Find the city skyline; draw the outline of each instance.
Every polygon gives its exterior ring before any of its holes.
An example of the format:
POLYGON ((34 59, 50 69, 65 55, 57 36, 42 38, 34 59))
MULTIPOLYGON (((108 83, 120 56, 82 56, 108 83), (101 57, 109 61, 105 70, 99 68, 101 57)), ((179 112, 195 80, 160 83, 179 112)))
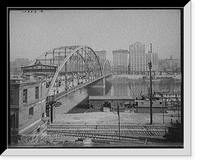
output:
POLYGON ((138 42, 145 44, 147 52, 149 49, 149 44, 153 43, 153 51, 158 52, 160 59, 169 58, 171 55, 175 58, 180 58, 180 10, 44 10, 43 12, 29 13, 25 13, 21 11, 14 11, 10 11, 10 60, 12 61, 18 58, 26 58, 33 60, 48 50, 65 45, 87 45, 96 51, 106 50, 108 59, 112 61, 112 51, 118 49, 128 49, 129 45, 138 42))

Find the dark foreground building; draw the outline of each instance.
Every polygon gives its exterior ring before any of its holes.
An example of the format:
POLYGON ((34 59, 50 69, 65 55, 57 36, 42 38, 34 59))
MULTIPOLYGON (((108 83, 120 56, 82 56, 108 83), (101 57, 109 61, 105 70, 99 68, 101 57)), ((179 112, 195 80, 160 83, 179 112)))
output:
POLYGON ((10 80, 10 116, 11 138, 11 143, 15 143, 18 142, 20 135, 23 134, 27 133, 35 128, 40 127, 45 121, 41 120, 46 116, 45 112, 46 104, 46 99, 45 94, 47 89, 45 80, 41 80, 31 79, 25 81, 24 82, 22 78, 14 78, 10 80))

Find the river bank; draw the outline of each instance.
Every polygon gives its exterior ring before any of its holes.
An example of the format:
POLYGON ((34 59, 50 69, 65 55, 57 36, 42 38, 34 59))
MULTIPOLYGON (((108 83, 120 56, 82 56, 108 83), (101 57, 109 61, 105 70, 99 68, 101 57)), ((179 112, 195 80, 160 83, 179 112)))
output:
POLYGON ((113 77, 111 78, 116 79, 122 79, 120 78, 131 79, 138 80, 143 78, 143 75, 113 75, 113 77))
MULTIPOLYGON (((147 75, 127 75, 129 74, 125 75, 125 74, 123 75, 114 75, 112 76, 113 80, 123 80, 121 79, 126 80, 149 80, 149 76, 147 75)), ((178 75, 155 75, 151 76, 154 78, 151 80, 156 81, 166 81, 173 80, 179 82, 181 82, 181 74, 176 74, 178 75)))

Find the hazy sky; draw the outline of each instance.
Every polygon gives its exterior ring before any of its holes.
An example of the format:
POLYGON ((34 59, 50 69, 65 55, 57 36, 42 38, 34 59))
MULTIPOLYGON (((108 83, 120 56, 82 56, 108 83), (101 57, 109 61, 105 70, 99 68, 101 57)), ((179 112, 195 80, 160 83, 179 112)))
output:
POLYGON ((171 55, 176 58, 180 58, 180 10, 43 10, 43 12, 29 13, 24 13, 21 11, 14 11, 10 11, 10 59, 11 61, 17 58, 29 58, 31 61, 47 51, 60 46, 82 45, 86 45, 90 47, 94 50, 106 50, 108 59, 112 60, 112 50, 121 49, 129 49, 129 46, 138 41, 145 44, 146 48, 146 53, 149 49, 149 44, 153 43, 153 51, 158 53, 160 58, 167 58, 171 55))

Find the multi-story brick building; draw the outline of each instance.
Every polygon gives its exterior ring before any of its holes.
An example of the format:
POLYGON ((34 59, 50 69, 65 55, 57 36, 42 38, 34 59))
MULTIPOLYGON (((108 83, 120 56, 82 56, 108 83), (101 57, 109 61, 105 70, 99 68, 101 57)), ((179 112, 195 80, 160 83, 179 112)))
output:
POLYGON ((158 69, 158 65, 159 61, 158 57, 158 53, 154 52, 153 52, 152 48, 152 44, 150 44, 150 50, 149 50, 147 54, 146 52, 146 71, 149 71, 149 67, 148 64, 151 60, 152 64, 152 71, 157 71, 158 69))
POLYGON ((21 78, 11 78, 10 81, 10 123, 11 139, 11 143, 19 141, 18 140, 18 135, 22 134, 28 130, 30 129, 31 130, 35 128, 33 127, 39 127, 42 123, 43 125, 42 117, 45 117, 46 101, 46 96, 45 96, 47 89, 46 82, 45 80, 41 80, 31 79, 25 81, 21 78))
POLYGON ((129 63, 130 74, 136 73, 139 72, 139 73, 143 71, 146 71, 146 62, 145 49, 145 45, 139 42, 137 42, 129 46, 129 63))

